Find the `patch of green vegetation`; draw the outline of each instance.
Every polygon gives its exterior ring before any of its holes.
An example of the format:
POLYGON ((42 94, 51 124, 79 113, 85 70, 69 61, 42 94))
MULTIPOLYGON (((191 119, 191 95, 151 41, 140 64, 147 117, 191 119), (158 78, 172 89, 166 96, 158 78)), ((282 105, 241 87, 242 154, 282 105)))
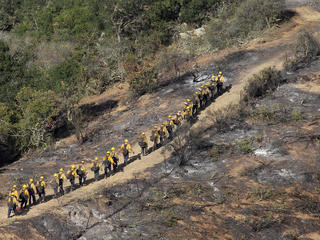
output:
POLYGON ((269 200, 273 199, 277 194, 277 192, 272 188, 265 188, 257 187, 252 190, 252 194, 253 194, 260 198, 259 199, 260 201, 269 200))
POLYGON ((298 110, 293 110, 291 114, 291 120, 296 122, 301 121, 303 121, 303 117, 302 113, 298 110))
POLYGON ((244 139, 238 142, 236 142, 237 145, 241 152, 241 153, 246 154, 250 153, 254 151, 254 149, 252 145, 253 144, 252 139, 244 139))
POLYGON ((207 38, 214 48, 222 49, 228 47, 241 44, 247 39, 265 29, 270 28, 281 20, 283 11, 285 7, 285 0, 271 0, 267 1, 261 0, 246 0, 244 1, 227 1, 226 4, 218 16, 212 19, 207 26, 207 38))

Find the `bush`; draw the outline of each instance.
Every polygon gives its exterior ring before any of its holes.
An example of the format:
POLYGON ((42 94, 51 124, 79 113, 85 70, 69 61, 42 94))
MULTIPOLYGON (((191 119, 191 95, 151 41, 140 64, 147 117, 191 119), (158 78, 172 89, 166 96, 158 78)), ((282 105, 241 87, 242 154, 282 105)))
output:
POLYGON ((157 76, 157 72, 153 66, 149 66, 144 68, 140 71, 133 74, 129 77, 129 83, 131 92, 132 90, 133 95, 138 96, 151 92, 156 89, 157 85, 158 87, 158 82, 156 76, 157 76))
POLYGON ((267 91, 272 90, 274 90, 280 83, 282 79, 280 72, 280 71, 276 70, 270 67, 263 70, 258 74, 253 76, 248 82, 244 89, 244 91, 242 94, 242 101, 247 102, 254 98, 260 97, 264 95, 267 91))
POLYGON ((298 34, 296 42, 293 48, 293 55, 292 57, 287 59, 285 62, 284 66, 286 70, 290 70, 293 71, 305 66, 307 64, 311 62, 316 56, 320 54, 320 45, 318 41, 313 37, 313 35, 308 32, 304 30, 303 30, 298 33, 298 34))

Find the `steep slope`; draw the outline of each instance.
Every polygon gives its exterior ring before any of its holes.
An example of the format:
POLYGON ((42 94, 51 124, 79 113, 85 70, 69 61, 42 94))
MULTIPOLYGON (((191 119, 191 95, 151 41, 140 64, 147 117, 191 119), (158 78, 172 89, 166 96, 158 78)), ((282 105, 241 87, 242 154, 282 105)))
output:
MULTIPOLYGON (((4 183, 8 184, 8 176, 16 174, 20 169, 22 165, 24 169, 35 164, 34 160, 41 159, 42 166, 37 166, 34 171, 45 172, 48 178, 53 172, 43 170, 49 166, 57 169, 61 166, 73 163, 80 155, 91 159, 97 150, 99 157, 103 154, 106 144, 105 140, 111 137, 113 141, 120 143, 121 136, 130 136, 132 140, 141 130, 163 119, 170 113, 179 109, 186 94, 190 94, 198 86, 189 83, 190 79, 186 79, 184 84, 171 85, 154 94, 143 97, 130 109, 121 105, 108 116, 113 118, 113 122, 104 120, 104 116, 91 125, 98 124, 103 126, 97 128, 99 138, 95 137, 92 142, 86 143, 80 147, 73 144, 69 147, 63 146, 47 152, 37 155, 31 157, 30 160, 24 159, 10 167, 1 174, 4 183), (149 119, 136 128, 131 125, 127 125, 124 123, 128 118, 133 117, 129 124, 149 118, 154 112, 157 117, 149 119), (52 158, 52 153, 57 154, 54 158, 56 163, 49 162, 45 163, 47 159, 52 158), (154 109, 151 113, 136 118, 136 115, 154 109), (108 124, 112 130, 106 132, 103 125, 108 124), (159 106, 154 106, 153 99, 157 99, 159 106), (123 127, 129 132, 118 131, 123 127)), ((264 68, 270 66, 275 66, 280 69, 291 44, 295 39, 297 31, 303 28, 317 29, 319 24, 320 14, 306 7, 301 7, 296 9, 298 15, 291 20, 295 22, 296 26, 289 31, 284 33, 280 33, 279 39, 263 44, 253 45, 246 49, 231 52, 217 59, 210 60, 207 69, 204 69, 204 74, 214 71, 220 66, 225 65, 224 71, 227 78, 227 83, 233 83, 231 91, 216 99, 199 117, 199 121, 193 126, 196 128, 201 124, 205 124, 210 110, 215 110, 223 108, 231 103, 238 103, 241 91, 246 83, 246 80, 264 68)), ((25 216, 19 216, 17 219, 18 223, 22 223, 26 220, 32 219, 36 223, 35 217, 41 219, 41 215, 53 214, 59 216, 57 220, 65 217, 66 213, 60 210, 60 207, 75 202, 80 199, 83 201, 96 197, 100 193, 101 189, 109 188, 134 179, 138 174, 140 178, 148 178, 151 172, 145 171, 155 166, 164 160, 160 149, 139 160, 137 160, 125 167, 123 172, 120 172, 109 178, 89 185, 75 191, 57 200, 52 200, 43 204, 33 207, 25 216)), ((8 222, 5 218, 6 214, 6 207, 4 206, 0 209, 1 215, 0 221, 5 233, 8 222)), ((134 144, 135 153, 139 152, 138 144, 134 144)), ((32 176, 34 172, 30 171, 26 176, 32 176)), ((41 231, 36 229, 39 235, 41 235, 41 231)), ((9 238, 11 233, 4 235, 9 238)), ((92 179, 92 173, 88 176, 92 179)), ((14 239, 20 238, 14 235, 14 239)), ((23 240, 23 234, 19 237, 23 240)), ((111 143, 107 143, 108 148, 111 143)), ((37 236, 35 232, 32 236, 37 236)))

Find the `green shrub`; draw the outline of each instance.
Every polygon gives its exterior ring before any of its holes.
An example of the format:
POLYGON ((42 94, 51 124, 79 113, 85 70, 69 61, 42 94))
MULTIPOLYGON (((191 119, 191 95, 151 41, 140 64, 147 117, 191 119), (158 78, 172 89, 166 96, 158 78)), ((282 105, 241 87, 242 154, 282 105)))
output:
POLYGON ((247 102, 252 99, 255 98, 260 97, 264 95, 270 90, 274 90, 280 83, 282 78, 280 72, 281 71, 276 70, 273 68, 269 67, 269 68, 264 69, 258 74, 253 76, 248 82, 244 89, 244 91, 242 94, 242 101, 247 102))
POLYGON ((158 88, 158 82, 156 76, 157 76, 157 72, 153 66, 149 67, 147 67, 143 69, 139 72, 132 74, 129 78, 129 83, 131 92, 132 90, 133 95, 138 96, 151 92, 156 89, 157 86, 158 88))
POLYGON ((285 69, 293 71, 298 69, 304 66, 314 59, 316 56, 320 54, 320 43, 314 38, 312 34, 304 30, 302 30, 298 33, 296 42, 293 48, 293 56, 289 58, 287 58, 284 64, 285 69))
POLYGON ((58 114, 60 101, 54 93, 53 91, 38 91, 28 87, 23 87, 19 92, 16 97, 16 99, 21 118, 20 119, 17 125, 19 133, 18 135, 19 141, 18 140, 20 149, 26 149, 32 147, 36 147, 45 146, 48 140, 47 132, 45 127, 47 122, 50 121, 50 118, 58 114))

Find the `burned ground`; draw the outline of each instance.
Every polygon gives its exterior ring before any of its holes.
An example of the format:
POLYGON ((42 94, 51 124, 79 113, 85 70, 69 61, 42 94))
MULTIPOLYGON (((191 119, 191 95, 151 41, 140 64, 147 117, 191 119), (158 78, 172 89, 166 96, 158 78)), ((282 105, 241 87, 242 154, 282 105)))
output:
MULTIPOLYGON (((8 239, 77 239, 271 239, 320 239, 319 172, 320 167, 319 148, 320 95, 319 84, 320 61, 316 60, 307 67, 294 73, 282 73, 287 82, 250 105, 238 106, 236 110, 240 115, 233 114, 234 108, 230 107, 227 113, 223 101, 237 103, 244 81, 239 83, 239 79, 245 79, 266 66, 280 65, 281 59, 294 41, 289 36, 294 36, 295 31, 285 33, 285 38, 238 51, 233 50, 228 54, 201 67, 199 74, 206 80, 212 72, 224 69, 227 83, 233 84, 232 90, 238 94, 226 94, 217 99, 200 118, 195 129, 198 133, 193 137, 188 159, 183 165, 176 155, 156 153, 155 157, 166 159, 142 174, 135 174, 133 180, 123 183, 120 178, 125 172, 112 176, 119 182, 112 185, 104 185, 104 180, 95 184, 91 184, 80 189, 76 199, 65 200, 69 196, 47 202, 43 206, 59 206, 54 210, 41 209, 41 205, 30 210, 31 217, 11 219, 9 224, 2 222, 0 231, 8 239), (216 113, 225 114, 218 125, 213 119, 216 113)), ((49 177, 57 169, 68 166, 82 159, 90 160, 95 156, 102 156, 111 146, 120 144, 125 137, 133 142, 137 135, 166 119, 167 115, 173 113, 182 107, 185 98, 203 83, 195 83, 192 75, 188 75, 179 81, 160 88, 153 94, 146 95, 138 99, 122 95, 123 85, 110 91, 107 98, 93 102, 110 103, 110 109, 91 102, 84 103, 88 108, 88 116, 91 120, 85 127, 88 141, 80 146, 70 138, 63 140, 55 145, 34 153, 13 164, 1 169, 1 193, 5 197, 9 186, 13 182, 24 182, 30 177, 39 174, 49 177), (90 112, 97 106, 97 114, 90 112)), ((296 24, 290 28, 297 29, 296 24)))

